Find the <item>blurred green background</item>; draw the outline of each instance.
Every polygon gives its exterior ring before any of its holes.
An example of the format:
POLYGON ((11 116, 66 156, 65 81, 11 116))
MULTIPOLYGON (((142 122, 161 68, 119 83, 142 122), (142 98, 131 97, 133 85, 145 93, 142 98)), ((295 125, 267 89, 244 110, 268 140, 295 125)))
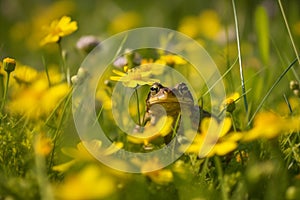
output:
MULTIPOLYGON (((106 0, 88 0, 84 1, 80 0, 61 0, 57 1, 43 0, 0 0, 0 22, 1 26, 0 39, 0 51, 1 57, 12 56, 21 62, 34 65, 41 64, 41 57, 47 53, 51 52, 51 48, 43 49, 38 46, 41 36, 41 28, 46 25, 50 24, 53 19, 59 18, 63 15, 70 15, 72 19, 78 21, 79 29, 72 37, 66 39, 63 43, 69 43, 68 48, 74 48, 77 39, 83 35, 95 35, 102 39, 105 39, 118 32, 137 27, 149 26, 162 27, 178 30, 188 17, 198 16, 202 11, 211 10, 217 13, 219 22, 222 28, 229 30, 234 24, 232 6, 231 1, 224 1, 212 0, 208 1, 190 0, 186 1, 182 0, 166 1, 155 0, 151 1, 144 1, 134 0, 128 1, 116 0, 112 1, 106 0)), ((288 38, 277 1, 273 0, 256 0, 252 1, 236 1, 237 9, 239 20, 241 38, 246 41, 252 43, 256 42, 254 23, 254 17, 257 6, 263 5, 267 12, 270 20, 270 39, 280 48, 285 45, 288 38)), ((290 24, 295 24, 299 23, 300 7, 298 0, 282 1, 290 24)), ((299 43, 300 27, 296 27, 292 26, 293 33, 297 35, 296 39, 299 43)), ((208 30, 209 26, 199 27, 208 30)), ((292 48, 287 48, 289 54, 292 48)), ((207 38, 201 38, 202 41, 207 38)))

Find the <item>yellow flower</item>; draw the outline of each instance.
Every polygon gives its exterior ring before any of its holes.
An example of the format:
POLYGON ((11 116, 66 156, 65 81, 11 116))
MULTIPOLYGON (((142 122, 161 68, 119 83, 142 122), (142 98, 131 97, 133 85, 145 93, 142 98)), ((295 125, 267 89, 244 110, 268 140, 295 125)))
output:
POLYGON ((139 64, 143 65, 146 64, 150 64, 154 63, 154 59, 152 58, 142 58, 141 63, 139 64))
POLYGON ((235 103, 240 97, 239 93, 236 92, 230 95, 222 102, 221 106, 220 110, 221 108, 221 111, 226 110, 228 112, 232 112, 234 111, 236 107, 235 103))
POLYGON ((173 181, 173 174, 171 170, 167 169, 160 169, 162 170, 158 170, 151 172, 146 173, 144 174, 148 177, 154 182, 161 185, 165 185, 173 181))
MULTIPOLYGON (((49 69, 49 75, 52 86, 50 88, 48 78, 44 72, 39 72, 33 68, 29 66, 23 65, 18 63, 19 66, 11 73, 12 77, 9 84, 9 95, 10 99, 7 103, 7 109, 11 114, 16 115, 24 115, 32 119, 37 119, 40 117, 45 117, 50 114, 57 105, 62 98, 65 97, 70 89, 68 85, 64 83, 61 83, 61 74, 56 71, 49 69)), ((7 77, 6 73, 4 73, 4 79, 8 78, 7 77)), ((4 71, 1 68, 1 75, 4 71)))
POLYGON ((254 120, 254 123, 253 128, 248 131, 244 133, 243 140, 246 141, 250 141, 261 138, 270 139, 276 137, 280 134, 286 132, 289 122, 290 124, 289 120, 287 120, 272 112, 262 112, 257 114, 254 120))
POLYGON ((46 33, 45 37, 41 40, 40 44, 41 46, 45 45, 49 43, 54 43, 58 42, 61 38, 71 34, 72 33, 78 29, 76 21, 71 21, 71 18, 67 16, 63 16, 60 20, 55 20, 51 22, 50 26, 45 26, 44 29, 46 33))
POLYGON ((183 19, 180 23, 178 30, 183 33, 193 38, 199 37, 200 36, 204 37, 208 39, 217 39, 222 29, 219 16, 218 15, 214 10, 206 10, 202 12, 197 16, 188 16, 184 18, 183 19))
POLYGON ((20 87, 20 89, 16 91, 13 91, 12 98, 8 103, 8 109, 10 113, 17 115, 25 115, 25 116, 33 119, 37 119, 40 117, 44 117, 50 114, 57 105, 60 100, 68 93, 69 89, 68 85, 64 83, 55 85, 56 86, 49 87, 47 78, 40 78, 29 85, 25 87, 20 87))
MULTIPOLYGON (((39 74, 37 70, 31 67, 24 65, 18 63, 18 68, 12 73, 12 77, 13 77, 11 81, 10 82, 10 86, 17 87, 22 87, 31 84, 33 81, 38 79, 38 76, 39 74)), ((14 89, 15 91, 15 88, 14 89)))
POLYGON ((146 63, 143 64, 138 67, 139 68, 141 72, 145 72, 149 74, 150 75, 159 75, 163 73, 165 68, 164 67, 164 66, 155 62, 156 63, 150 63, 146 64, 146 63))
POLYGON ((103 109, 108 110, 112 108, 112 104, 111 97, 106 90, 102 89, 98 89, 96 92, 95 98, 100 101, 103 108, 103 109))
MULTIPOLYGON (((289 98, 288 97, 288 101, 293 111, 293 114, 300 114, 300 105, 299 98, 294 96, 289 98)), ((280 102, 276 107, 276 111, 277 113, 281 113, 283 116, 287 116, 292 113, 291 112, 286 102, 280 102)))
POLYGON ((140 167, 140 171, 143 175, 147 176, 150 180, 156 183, 161 185, 165 185, 173 181, 173 174, 171 170, 169 169, 162 169, 163 166, 162 165, 157 157, 155 157, 145 162, 137 159, 133 159, 130 161, 139 167, 140 167))
POLYGON ((174 55, 170 54, 168 55, 164 55, 160 56, 160 58, 159 59, 154 62, 156 63, 170 66, 179 65, 183 65, 187 63, 186 60, 185 60, 181 57, 177 55, 174 55))
POLYGON ((178 30, 183 33, 193 38, 196 38, 199 32, 198 27, 198 21, 197 17, 192 16, 188 16, 184 18, 183 19, 180 23, 178 30))
POLYGON ((9 35, 11 38, 11 40, 15 42, 14 45, 16 45, 22 41, 22 43, 28 50, 35 50, 41 47, 39 42, 44 35, 45 35, 41 29, 45 24, 49 24, 54 19, 59 18, 64 15, 73 13, 75 11, 76 3, 73 1, 56 1, 46 6, 38 6, 38 9, 31 9, 30 15, 26 17, 26 20, 19 20, 15 23, 13 23, 9 31, 9 35))
POLYGON ((44 136, 38 135, 35 144, 35 150, 36 154, 44 156, 48 155, 51 151, 53 147, 53 144, 51 139, 44 136))
POLYGON ((79 172, 79 173, 68 175, 62 183, 57 186, 55 192, 55 196, 59 199, 68 199, 77 200, 86 199, 101 199, 106 197, 112 194, 116 189, 116 183, 112 176, 107 175, 101 168, 95 165, 89 165, 79 172))
POLYGON ((238 141, 242 138, 242 134, 237 132, 232 132, 228 133, 231 127, 231 118, 225 118, 223 122, 219 123, 213 118, 205 118, 201 123, 201 134, 196 135, 195 139, 194 139, 192 144, 190 145, 186 151, 188 153, 196 153, 200 157, 210 157, 214 155, 218 155, 222 156, 227 154, 234 150, 238 147, 238 141))
POLYGON ((209 39, 216 39, 221 29, 221 26, 220 19, 217 13, 213 10, 207 10, 200 13, 200 14, 198 18, 199 22, 199 30, 200 34, 209 39))
POLYGON ((140 16, 135 12, 125 12, 127 13, 122 13, 116 16, 110 24, 109 29, 109 30, 112 34, 124 31, 134 28, 136 28, 140 23, 140 16))
POLYGON ((122 72, 117 70, 113 70, 113 74, 114 73, 119 76, 111 76, 110 79, 114 81, 118 81, 122 82, 124 86, 133 88, 139 85, 150 85, 154 83, 155 82, 159 82, 159 80, 150 78, 152 72, 151 68, 144 68, 146 67, 141 68, 137 67, 137 68, 128 69, 127 73, 122 72))
POLYGON ((134 135, 128 135, 127 137, 128 141, 129 141, 136 144, 142 144, 147 145, 152 141, 158 138, 162 138, 171 132, 172 128, 173 118, 164 116, 159 120, 155 126, 150 125, 145 127, 144 126, 144 131, 141 133, 137 133, 133 136, 134 135))
POLYGON ((89 146, 90 147, 92 151, 97 151, 102 153, 102 155, 110 155, 118 151, 123 147, 123 143, 119 142, 115 142, 111 144, 111 146, 106 149, 103 149, 102 145, 102 141, 98 140, 92 140, 90 141, 83 141, 77 144, 77 148, 63 148, 62 151, 64 154, 74 159, 72 159, 72 160, 62 164, 54 166, 52 170, 59 171, 65 171, 71 167, 73 165, 81 161, 94 161, 95 159, 86 148, 85 145, 89 146))
POLYGON ((288 127, 288 132, 292 133, 294 132, 298 132, 299 134, 300 130, 300 116, 298 115, 299 116, 294 116, 289 118, 287 121, 289 126, 288 127))

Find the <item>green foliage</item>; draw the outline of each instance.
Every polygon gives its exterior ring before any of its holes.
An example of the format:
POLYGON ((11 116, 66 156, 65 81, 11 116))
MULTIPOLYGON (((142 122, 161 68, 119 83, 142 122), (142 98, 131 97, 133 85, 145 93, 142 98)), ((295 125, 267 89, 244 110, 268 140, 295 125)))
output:
POLYGON ((259 50, 261 58, 262 61, 264 65, 268 66, 269 64, 270 51, 269 50, 270 46, 269 41, 270 41, 269 36, 270 38, 269 27, 269 20, 266 9, 262 6, 258 6, 255 11, 255 27, 258 45, 259 50))
MULTIPOLYGON (((190 199, 300 199, 300 129, 299 68, 295 54, 300 35, 299 4, 287 0, 282 8, 281 2, 265 1, 261 4, 255 1, 248 2, 232 1, 235 5, 233 11, 231 2, 212 1, 206 2, 177 0, 170 3, 157 0, 149 2, 101 1, 41 1, 29 0, 12 2, 8 1, 0 2, 4 12, 0 12, 0 21, 6 31, 1 31, 0 52, 3 58, 10 56, 18 59, 8 80, 5 70, 7 66, 0 63, 0 114, 0 200, 21 199, 190 199), (90 145, 101 153, 123 155, 119 149, 142 153, 157 150, 165 146, 166 136, 160 133, 168 129, 174 137, 177 131, 179 116, 175 119, 174 127, 163 127, 157 132, 154 126, 147 126, 151 119, 146 119, 147 106, 146 102, 152 82, 158 79, 152 74, 164 76, 171 86, 178 84, 176 74, 146 66, 156 63, 166 65, 186 77, 205 111, 211 109, 215 114, 224 113, 227 117, 222 125, 214 118, 203 121, 193 142, 181 157, 168 166, 155 171, 147 172, 148 168, 161 166, 157 159, 146 163, 133 157, 118 163, 121 167, 127 163, 134 164, 140 173, 132 174, 111 169, 94 158, 84 146, 85 138, 79 138, 72 116, 72 106, 81 106, 71 95, 90 73, 78 67, 92 47, 116 33, 141 26, 159 26, 171 28, 187 35, 204 47, 215 62, 222 76, 218 83, 224 83, 228 95, 222 105, 210 101, 210 92, 199 73, 182 57, 158 49, 142 49, 122 52, 126 63, 120 64, 111 63, 99 81, 95 96, 97 119, 107 137, 116 144, 107 148, 96 138, 92 138, 90 145), (158 132, 157 137, 135 140, 131 138, 117 126, 116 116, 125 127, 132 122, 146 127, 131 127, 137 133, 158 132), (88 33, 93 35, 94 43, 75 50, 76 40, 88 33), (214 139, 215 144, 210 150, 211 154, 201 155, 199 149, 203 144, 203 139, 214 139), (111 98, 116 85, 127 89, 125 94, 117 93, 115 99, 111 98), (207 123, 212 129, 220 132, 217 139, 208 134, 207 123), (123 102, 131 91, 128 108, 124 109, 123 102), (41 35, 44 25, 49 29, 46 35, 41 35), (58 25, 54 19, 66 19, 58 25), (117 112, 112 115, 112 106, 117 112), (289 89, 290 80, 294 86, 289 89), (43 48, 39 45, 44 39, 43 48), (244 107, 249 107, 248 113, 244 107)), ((184 144, 188 139, 188 131, 184 131, 178 141, 184 144)), ((160 38, 163 45, 168 46, 170 38, 160 38)), ((126 38, 115 48, 121 50, 126 38)), ((178 152, 174 147, 172 156, 178 152)), ((180 44, 179 48, 185 48, 185 44, 180 44)), ((87 138, 94 136, 86 133, 87 138)))

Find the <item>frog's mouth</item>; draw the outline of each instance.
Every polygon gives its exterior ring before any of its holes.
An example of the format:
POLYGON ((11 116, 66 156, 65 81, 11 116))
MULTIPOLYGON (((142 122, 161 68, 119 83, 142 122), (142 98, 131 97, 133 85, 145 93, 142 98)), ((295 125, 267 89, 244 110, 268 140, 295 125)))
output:
POLYGON ((149 99, 149 103, 150 105, 154 104, 163 103, 177 103, 179 102, 177 98, 175 97, 168 97, 161 95, 163 96, 151 97, 153 98, 149 99))
POLYGON ((166 98, 168 97, 155 97, 153 98, 152 98, 148 101, 149 105, 160 104, 183 104, 194 105, 193 101, 189 99, 183 99, 185 98, 179 99, 175 97, 169 98, 171 97, 166 98))

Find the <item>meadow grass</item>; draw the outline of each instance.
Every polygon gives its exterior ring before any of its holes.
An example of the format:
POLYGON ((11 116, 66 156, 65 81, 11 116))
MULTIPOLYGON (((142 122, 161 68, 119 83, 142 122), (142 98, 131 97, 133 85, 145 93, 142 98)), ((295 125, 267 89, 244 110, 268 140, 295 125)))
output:
MULTIPOLYGON (((39 19, 34 17, 21 22, 17 20, 8 26, 8 30, 4 38, 10 38, 9 43, 2 46, 0 50, 3 60, 0 67, 0 91, 1 107, 0 112, 0 199, 185 199, 300 199, 300 140, 299 63, 298 44, 300 40, 300 17, 297 11, 298 3, 265 1, 261 4, 254 2, 241 2, 233 0, 220 3, 213 2, 201 5, 197 2, 191 1, 188 12, 175 6, 166 11, 166 16, 157 19, 153 16, 153 23, 165 18, 165 26, 184 33, 202 45, 216 64, 222 76, 209 88, 190 62, 182 57, 160 49, 140 49, 131 51, 123 48, 129 38, 122 39, 113 56, 113 60, 99 80, 95 96, 96 119, 91 124, 91 130, 99 124, 112 144, 109 148, 100 140, 89 133, 79 137, 73 114, 85 108, 83 104, 71 95, 82 89, 81 85, 93 75, 80 64, 97 44, 101 52, 101 41, 95 36, 83 39, 75 51, 75 39, 89 32, 97 35, 101 29, 101 37, 109 37, 116 33, 149 24, 147 15, 141 14, 144 8, 136 4, 135 11, 126 10, 124 4, 119 2, 99 4, 94 1, 94 10, 87 3, 65 1, 48 4, 44 13, 38 12, 39 5, 30 10, 33 16, 40 15, 39 19), (166 70, 161 64, 181 73, 189 81, 188 86, 195 90, 194 98, 199 105, 217 116, 202 120, 197 135, 192 139, 190 130, 182 130, 180 122, 184 115, 162 118, 154 125, 148 125, 146 102, 151 85, 161 76, 167 87, 174 87, 178 82, 176 74, 166 70), (123 151, 145 153, 158 150, 166 146, 164 139, 168 132, 173 138, 179 133, 178 142, 183 145, 177 149, 175 143, 171 150, 171 156, 182 155, 168 166, 163 166, 158 157, 146 162, 136 157, 126 158, 123 151), (106 156, 114 155, 125 160, 114 161, 121 167, 135 166, 138 173, 127 173, 110 168, 93 156, 91 149, 106 156), (209 102, 215 88, 221 83, 225 86, 226 96, 222 102, 209 102), (90 23, 95 23, 100 15, 104 23, 90 28, 86 24, 87 17, 77 10, 79 6, 86 15, 92 9, 95 15, 91 15, 90 23), (119 127, 129 127, 133 123, 140 126, 131 126, 132 132, 145 138, 130 136, 119 127), (110 8, 115 20, 107 20, 101 11, 110 8), (24 35, 13 32, 24 27, 24 35), (44 35, 38 32, 44 25, 44 35), (123 88, 122 92, 113 92, 117 88, 123 88), (118 9, 124 5, 124 12, 118 9), (6 51, 5 45, 12 45, 6 51), (26 51, 34 53, 28 56, 26 51), (22 47, 15 48, 16 43, 22 47)), ((173 35, 161 39, 162 46, 169 46, 173 35)), ((153 9, 160 5, 158 0, 148 7, 153 9)), ((183 126, 191 120, 183 119, 183 126)), ((170 4, 161 3, 162 8, 170 4)), ((189 44, 178 44, 185 48, 189 44)), ((168 155, 166 150, 161 157, 168 155)), ((5 24, 9 21, 3 16, 5 24)), ((177 1, 182 6, 186 3, 177 1)), ((83 116, 82 121, 88 120, 83 116)))

